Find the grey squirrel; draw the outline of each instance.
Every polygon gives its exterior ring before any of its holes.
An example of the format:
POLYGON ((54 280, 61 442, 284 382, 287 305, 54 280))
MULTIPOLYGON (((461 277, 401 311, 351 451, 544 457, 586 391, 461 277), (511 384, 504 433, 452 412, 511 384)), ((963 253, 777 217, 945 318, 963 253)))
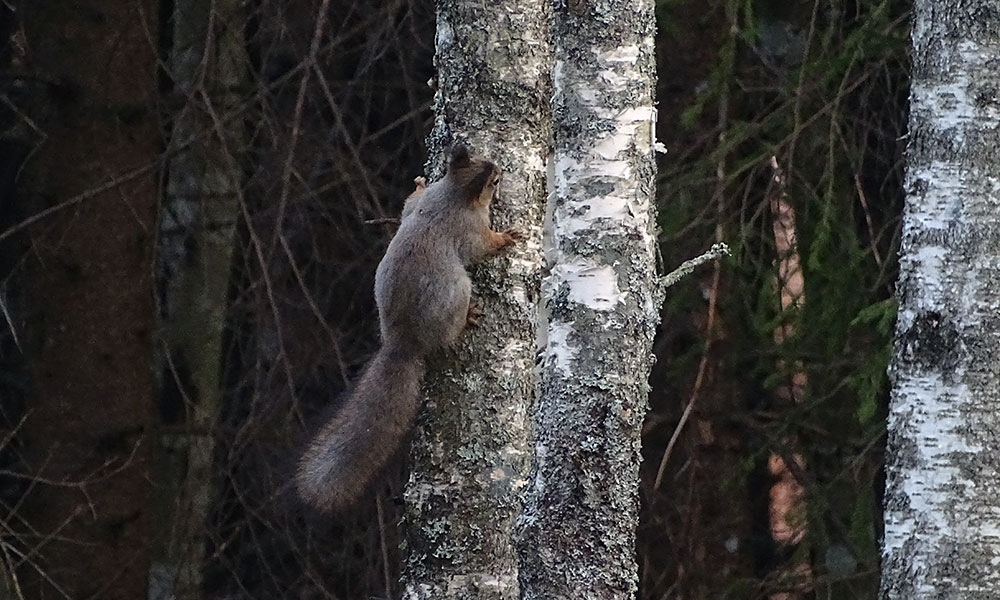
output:
POLYGON ((422 177, 414 180, 418 187, 406 201, 400 225, 375 273, 375 298, 379 314, 382 345, 335 416, 318 431, 299 461, 295 481, 299 495, 309 504, 325 512, 339 512, 354 504, 381 472, 411 430, 421 404, 421 380, 425 371, 425 359, 431 352, 452 345, 468 324, 475 324, 479 312, 471 301, 471 281, 465 268, 516 243, 522 237, 516 231, 496 232, 490 228, 489 207, 502 175, 496 165, 483 157, 471 155, 467 147, 459 144, 450 151, 446 176, 425 188, 422 177))

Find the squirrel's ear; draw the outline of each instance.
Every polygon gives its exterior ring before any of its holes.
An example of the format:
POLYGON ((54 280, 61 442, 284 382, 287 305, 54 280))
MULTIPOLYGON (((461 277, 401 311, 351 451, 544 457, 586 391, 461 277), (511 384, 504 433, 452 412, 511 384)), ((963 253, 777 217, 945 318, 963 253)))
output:
POLYGON ((448 171, 458 168, 468 167, 470 163, 470 153, 469 149, 465 144, 457 143, 451 149, 449 154, 448 171))

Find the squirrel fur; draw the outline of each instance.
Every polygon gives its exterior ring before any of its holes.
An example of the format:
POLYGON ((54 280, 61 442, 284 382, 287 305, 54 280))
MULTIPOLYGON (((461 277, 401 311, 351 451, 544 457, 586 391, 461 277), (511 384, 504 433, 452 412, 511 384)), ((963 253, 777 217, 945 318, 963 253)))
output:
POLYGON ((489 208, 502 172, 490 160, 470 154, 468 148, 460 144, 451 150, 445 178, 425 187, 423 178, 416 178, 417 189, 405 202, 401 223, 377 269, 375 279, 375 298, 378 309, 382 344, 337 414, 318 431, 299 461, 295 481, 299 495, 309 504, 325 512, 338 512, 352 506, 370 486, 408 436, 422 403, 421 383, 428 354, 453 344, 468 324, 474 324, 479 312, 471 302, 471 281, 465 268, 515 243, 521 237, 516 231, 497 232, 490 229, 489 208))

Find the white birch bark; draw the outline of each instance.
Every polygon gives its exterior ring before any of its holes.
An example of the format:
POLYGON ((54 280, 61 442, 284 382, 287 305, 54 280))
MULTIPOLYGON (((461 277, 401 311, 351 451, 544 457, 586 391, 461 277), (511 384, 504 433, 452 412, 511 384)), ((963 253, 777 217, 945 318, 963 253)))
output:
POLYGON ((429 138, 429 181, 439 176, 442 153, 453 142, 464 139, 475 152, 488 156, 503 170, 503 179, 493 206, 493 229, 516 228, 527 238, 502 255, 473 269, 473 293, 484 313, 479 326, 465 334, 456 350, 433 361, 426 381, 427 405, 413 443, 411 476, 406 491, 406 559, 403 576, 405 599, 518 598, 517 560, 510 533, 521 504, 530 462, 530 408, 537 388, 534 370, 538 288, 541 264, 541 233, 545 196, 545 159, 550 141, 549 84, 551 57, 548 35, 548 0, 501 0, 485 3, 438 1, 435 63, 439 69, 435 127, 429 138))
POLYGON ((205 555, 206 529, 213 493, 212 478, 215 426, 222 400, 221 361, 235 229, 242 186, 241 156, 246 142, 241 119, 224 120, 237 105, 247 87, 248 68, 244 40, 245 11, 240 0, 176 0, 173 17, 173 46, 169 69, 177 93, 186 102, 174 121, 171 144, 178 148, 188 145, 169 161, 166 200, 162 209, 160 257, 163 297, 163 331, 166 347, 165 377, 174 378, 185 403, 186 416, 182 433, 161 435, 163 473, 167 489, 176 494, 163 496, 167 545, 162 552, 163 565, 157 567, 159 593, 182 599, 200 597, 205 555))
POLYGON ((882 594, 886 599, 996 598, 1000 587, 1000 416, 1000 313, 1000 103, 996 89, 1000 78, 1000 13, 994 0, 953 3, 916 0, 912 29, 913 57, 905 207, 898 291, 900 305, 890 374, 892 385, 888 431, 882 594))
POLYGON ((655 25, 652 0, 573 0, 555 3, 554 26, 553 113, 554 153, 545 245, 547 275, 542 283, 543 313, 541 383, 531 487, 518 535, 523 599, 632 598, 636 591, 635 537, 638 520, 638 473, 640 461, 640 428, 646 409, 653 334, 658 321, 654 206, 655 176, 654 141, 655 25))

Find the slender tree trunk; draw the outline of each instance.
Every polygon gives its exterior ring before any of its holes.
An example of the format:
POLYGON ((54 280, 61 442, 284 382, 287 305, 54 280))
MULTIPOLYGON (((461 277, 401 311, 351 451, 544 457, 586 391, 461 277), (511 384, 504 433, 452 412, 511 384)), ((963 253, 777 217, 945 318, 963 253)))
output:
POLYGON ((658 320, 654 211, 655 167, 653 141, 655 114, 653 102, 655 70, 653 39, 655 28, 652 0, 557 3, 554 22, 554 189, 549 198, 545 251, 548 274, 541 289, 546 313, 534 465, 519 537, 522 594, 524 599, 599 598, 633 598, 636 591, 635 537, 638 520, 638 472, 640 460, 640 428, 646 409, 653 334, 658 320))
MULTIPOLYGON (((787 435, 767 458, 767 468, 772 478, 768 496, 769 532, 779 555, 789 557, 773 564, 769 577, 775 581, 776 589, 770 593, 769 600, 798 600, 810 593, 814 582, 811 567, 800 547, 807 535, 809 526, 805 489, 800 478, 807 468, 801 449, 801 441, 794 435, 787 435), (786 461, 794 461, 795 467, 791 469, 786 461)), ((772 187, 768 196, 777 262, 775 284, 779 298, 779 308, 782 318, 773 331, 773 339, 779 347, 794 335, 798 316, 805 306, 805 282, 797 239, 796 214, 787 190, 787 182, 776 158, 771 156, 772 187)), ((774 389, 773 405, 776 410, 789 411, 804 401, 808 379, 800 361, 790 366, 780 359, 776 367, 787 378, 774 389)))
POLYGON ((32 251, 28 259, 29 345, 32 385, 23 432, 29 469, 39 478, 20 511, 32 531, 20 539, 29 546, 21 564, 27 597, 126 600, 147 597, 150 485, 149 458, 153 403, 150 335, 154 328, 152 265, 156 216, 156 169, 160 148, 154 100, 156 89, 156 3, 145 0, 48 0, 23 3, 28 65, 42 81, 50 82, 51 96, 39 99, 30 109, 41 112, 35 121, 47 136, 26 165, 26 186, 36 199, 35 212, 50 207, 55 211, 30 229, 32 251))
POLYGON ((510 536, 528 474, 530 454, 530 409, 536 387, 534 368, 538 292, 541 262, 541 227, 545 194, 545 158, 550 140, 548 6, 546 0, 502 0, 488 3, 438 2, 436 61, 439 70, 435 128, 428 139, 433 166, 449 144, 461 139, 496 162, 505 173, 493 211, 494 229, 519 228, 528 238, 504 255, 475 269, 473 292, 485 314, 478 327, 466 334, 455 355, 446 357, 427 378, 428 404, 413 447, 412 474, 406 491, 407 555, 403 579, 406 598, 518 598, 517 559, 510 536))
POLYGON ((161 437, 160 465, 166 493, 158 496, 161 511, 168 516, 161 524, 166 545, 159 551, 170 581, 167 586, 179 600, 201 596, 208 515, 213 496, 213 461, 217 420, 222 400, 221 363, 235 228, 242 191, 242 159, 246 144, 242 118, 230 118, 248 88, 243 3, 238 0, 177 0, 174 5, 172 46, 169 67, 174 96, 185 102, 174 120, 171 147, 179 152, 169 162, 166 199, 161 216, 160 260, 164 346, 161 366, 168 403, 177 407, 164 413, 182 415, 161 437))
POLYGON ((913 55, 905 209, 898 290, 900 302, 894 354, 890 367, 892 386, 888 431, 882 594, 887 599, 994 598, 1000 588, 1000 533, 996 524, 1000 505, 1000 451, 996 437, 1000 427, 1000 364, 997 357, 1000 335, 997 307, 1000 303, 1000 214, 997 210, 1000 152, 997 133, 1000 122, 997 100, 1000 13, 994 0, 976 0, 959 4, 916 0, 913 21, 913 55))

